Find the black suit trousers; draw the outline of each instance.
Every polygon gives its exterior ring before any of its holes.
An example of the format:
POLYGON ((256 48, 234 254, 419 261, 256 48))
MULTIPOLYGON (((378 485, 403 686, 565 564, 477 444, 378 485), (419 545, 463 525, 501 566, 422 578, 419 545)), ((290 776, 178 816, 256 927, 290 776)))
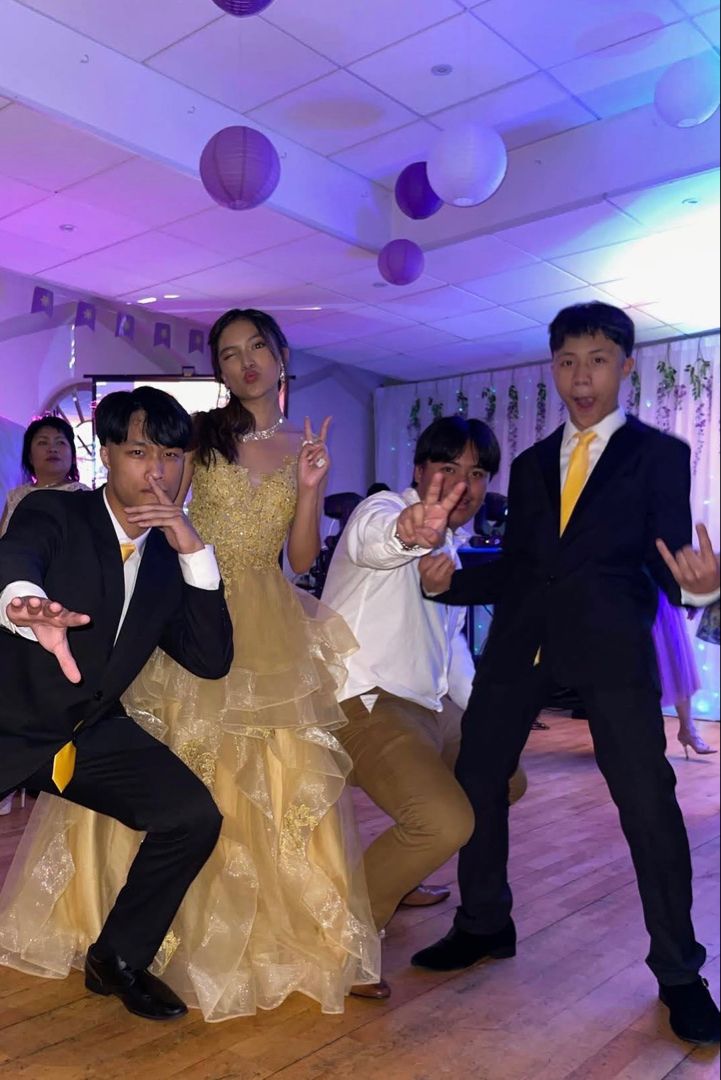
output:
MULTIPOLYGON (((705 959, 705 949, 696 942, 691 919, 691 860, 685 827, 675 794, 675 774, 665 755, 666 745, 659 695, 651 686, 636 685, 613 688, 576 687, 587 714, 597 762, 619 812, 621 826, 630 848, 651 943, 647 963, 660 982, 671 984, 692 983, 705 959)), ((516 768, 535 717, 552 687, 541 665, 513 684, 494 683, 486 674, 478 676, 463 722, 462 742, 456 773, 474 808, 477 823, 473 836, 461 852, 459 862, 461 903, 456 916, 456 927, 473 934, 494 933, 507 923, 513 903, 507 876, 508 842, 508 780, 516 768)))
MULTIPOLYGON (((106 920, 97 944, 99 950, 120 956, 131 968, 147 968, 155 957, 188 888, 214 850, 223 820, 207 788, 175 755, 126 716, 108 717, 78 732, 76 771, 62 798, 116 819, 130 828, 146 834, 128 874, 128 878, 106 920)), ((27 787, 57 795, 50 762, 26 781, 27 787)))

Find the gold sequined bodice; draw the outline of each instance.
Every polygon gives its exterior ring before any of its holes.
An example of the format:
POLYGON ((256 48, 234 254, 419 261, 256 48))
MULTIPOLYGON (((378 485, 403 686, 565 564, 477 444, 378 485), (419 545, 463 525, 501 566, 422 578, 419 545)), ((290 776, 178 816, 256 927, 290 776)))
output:
POLYGON ((243 569, 269 570, 278 568, 278 557, 284 543, 295 512, 297 496, 296 471, 296 458, 288 457, 281 467, 254 482, 246 467, 230 463, 219 455, 209 468, 197 467, 194 474, 190 517, 194 526, 205 543, 214 545, 219 566, 227 588, 243 569))

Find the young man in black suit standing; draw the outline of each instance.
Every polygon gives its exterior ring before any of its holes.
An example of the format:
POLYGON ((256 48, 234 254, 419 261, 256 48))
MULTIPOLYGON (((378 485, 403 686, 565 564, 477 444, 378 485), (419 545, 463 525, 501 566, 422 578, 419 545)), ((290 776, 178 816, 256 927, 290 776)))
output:
POLYGON ((148 387, 109 395, 97 406, 96 427, 109 482, 97 492, 39 492, 21 503, 0 546, 0 795, 21 785, 49 792, 114 818, 147 835, 97 942, 90 948, 86 961, 86 986, 98 994, 119 996, 129 1011, 155 1021, 182 1016, 188 1010, 169 988, 147 972, 187 889, 215 847, 222 819, 207 788, 174 754, 133 722, 121 707, 120 698, 158 645, 195 675, 216 680, 228 673, 232 657, 232 632, 215 557, 174 502, 181 482, 185 449, 191 439, 191 418, 169 394, 148 387))
POLYGON ((619 406, 620 385, 633 368, 634 326, 624 311, 596 302, 563 310, 550 326, 554 380, 570 416, 564 427, 520 455, 512 465, 504 556, 497 565, 455 571, 443 557, 427 561, 422 584, 427 594, 446 604, 495 603, 495 615, 465 716, 457 775, 475 808, 477 828, 458 861, 461 903, 450 935, 414 956, 413 964, 437 970, 462 969, 484 958, 515 955, 516 935, 511 917, 512 897, 507 878, 508 836, 507 787, 535 717, 554 685, 574 688, 585 705, 597 759, 619 813, 634 863, 651 945, 647 961, 659 983, 661 1000, 670 1007, 672 1028, 679 1037, 703 1044, 719 1041, 719 1014, 699 973, 707 953, 695 939, 691 918, 691 861, 685 828, 675 795, 675 775, 666 758, 658 673, 651 633, 659 586, 675 604, 704 606, 719 589, 719 564, 704 528, 699 526, 700 553, 691 548, 690 453, 687 444, 627 416, 619 406))

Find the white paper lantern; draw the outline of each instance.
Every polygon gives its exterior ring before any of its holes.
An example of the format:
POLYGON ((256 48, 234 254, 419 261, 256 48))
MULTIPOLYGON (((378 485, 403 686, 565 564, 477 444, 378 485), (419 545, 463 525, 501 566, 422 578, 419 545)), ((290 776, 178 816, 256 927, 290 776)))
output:
POLYGON ((508 167, 508 156, 502 137, 493 129, 476 124, 466 123, 441 132, 428 158, 427 173, 431 187, 445 203, 460 207, 467 207, 480 204, 492 196, 503 182, 508 167))
POLYGON ((681 128, 695 127, 708 121, 718 109, 721 99, 719 59, 715 52, 710 51, 678 62, 669 67, 657 83, 655 94, 655 105, 660 116, 670 126, 681 128))

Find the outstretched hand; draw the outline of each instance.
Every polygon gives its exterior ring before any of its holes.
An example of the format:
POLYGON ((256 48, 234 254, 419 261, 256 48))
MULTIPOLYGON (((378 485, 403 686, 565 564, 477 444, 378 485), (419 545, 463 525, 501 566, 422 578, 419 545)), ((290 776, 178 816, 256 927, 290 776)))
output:
POLYGON ((67 639, 67 630, 86 625, 90 622, 90 615, 70 611, 58 602, 39 597, 19 597, 12 600, 6 610, 9 621, 18 627, 26 627, 32 630, 39 644, 50 653, 54 654, 63 673, 71 683, 77 684, 82 681, 81 673, 71 653, 67 639))
POLYGON ((455 508, 466 490, 466 484, 462 482, 455 485, 445 497, 441 498, 444 476, 439 472, 432 477, 425 498, 419 502, 405 508, 397 519, 396 532, 398 537, 405 545, 433 549, 443 544, 449 516, 455 508))
POLYGON ((181 507, 174 503, 152 475, 147 475, 148 483, 156 498, 158 503, 124 508, 128 522, 134 526, 143 530, 155 527, 163 532, 170 546, 180 554, 190 554, 204 549, 204 544, 181 507))
POLYGON ((699 540, 699 551, 689 545, 679 550, 673 555, 663 540, 656 539, 657 548, 677 583, 684 591, 690 594, 705 595, 718 590, 721 585, 719 557, 714 551, 706 527, 700 523, 696 527, 699 540))

